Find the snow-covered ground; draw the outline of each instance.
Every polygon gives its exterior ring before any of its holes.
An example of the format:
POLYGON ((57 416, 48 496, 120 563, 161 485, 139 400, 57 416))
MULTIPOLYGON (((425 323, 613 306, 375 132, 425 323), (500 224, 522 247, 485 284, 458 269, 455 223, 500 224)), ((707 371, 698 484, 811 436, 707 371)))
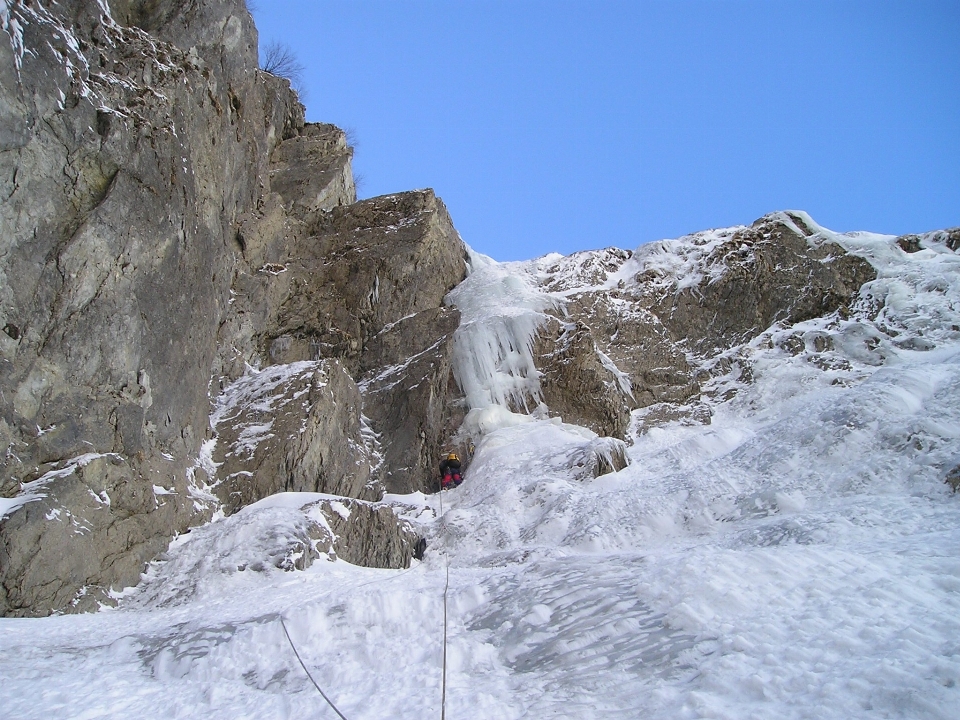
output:
MULTIPOLYGON (((446 718, 960 718, 960 501, 943 479, 960 461, 960 256, 928 238, 928 248, 908 256, 887 237, 859 234, 838 239, 869 258, 880 271, 852 316, 814 320, 792 328, 776 328, 741 351, 753 366, 753 383, 742 383, 735 374, 714 381, 738 389, 732 399, 714 404, 711 426, 668 425, 633 438, 628 469, 588 481, 575 479, 570 460, 592 440, 588 431, 561 423, 480 410, 471 420, 486 429, 462 487, 439 496, 388 497, 424 528, 430 542, 425 560, 404 571, 373 570, 321 560, 305 571, 284 572, 265 562, 302 523, 301 499, 284 494, 183 536, 118 608, 91 615, 0 621, 0 715, 6 718, 335 718, 300 666, 283 630, 281 616, 313 677, 348 719, 440 717, 444 572, 450 567, 446 718), (795 333, 832 338, 833 350, 788 352, 778 340, 795 333)), ((536 264, 488 269, 491 309, 473 308, 472 323, 493 322, 488 352, 524 352, 522 337, 503 343, 510 333, 530 330, 522 309, 535 313, 545 308, 529 285, 536 264), (508 318, 495 318, 500 285, 519 297, 508 318)), ((525 357, 512 357, 498 365, 528 371, 525 357)), ((490 396, 510 397, 508 377, 490 396)))

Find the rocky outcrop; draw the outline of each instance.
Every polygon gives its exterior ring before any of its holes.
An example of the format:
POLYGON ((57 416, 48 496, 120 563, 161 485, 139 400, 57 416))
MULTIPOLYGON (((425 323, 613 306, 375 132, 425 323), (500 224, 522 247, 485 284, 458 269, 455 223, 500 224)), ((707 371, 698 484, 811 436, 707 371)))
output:
POLYGON ((460 391, 452 376, 451 341, 459 321, 459 313, 448 307, 418 313, 382 330, 369 344, 370 352, 379 357, 378 363, 361 378, 365 412, 380 435, 391 439, 384 447, 384 462, 381 480, 388 492, 397 493, 432 490, 437 481, 437 464, 464 416, 465 408, 460 391))
POLYGON ((950 470, 945 477, 944 482, 949 485, 954 492, 960 492, 960 464, 950 470))
MULTIPOLYGON (((601 434, 623 438, 633 410, 651 408, 640 415, 640 431, 660 421, 683 419, 709 423, 709 410, 699 401, 702 381, 710 377, 707 367, 715 366, 723 353, 759 335, 774 323, 793 324, 850 306, 863 284, 876 276, 870 263, 821 238, 802 215, 775 212, 746 227, 703 233, 682 240, 651 244, 636 255, 613 248, 544 261, 539 269, 545 289, 565 299, 565 311, 543 329, 536 347, 543 397, 550 409, 568 421, 583 424, 601 434)), ((723 368, 732 362, 723 358, 723 368)))
POLYGON ((749 228, 738 229, 706 253, 701 262, 707 267, 718 269, 714 276, 705 276, 695 286, 663 288, 654 272, 638 279, 641 292, 650 303, 650 309, 663 323, 674 341, 680 342, 699 356, 710 356, 753 338, 776 322, 791 324, 828 314, 850 304, 864 283, 876 277, 876 273, 867 260, 849 254, 835 243, 819 241, 816 232, 798 215, 779 213, 759 219, 749 228), (651 290, 644 292, 647 278, 651 281, 651 290))
POLYGON ((960 250, 960 226, 943 230, 935 231, 921 235, 911 234, 898 237, 896 243, 904 252, 915 253, 930 245, 940 244, 944 245, 954 252, 960 250))
POLYGON ((356 385, 335 359, 274 366, 244 376, 228 387, 220 397, 212 418, 217 437, 213 452, 216 474, 210 489, 220 499, 224 511, 229 513, 277 492, 290 491, 320 492, 355 497, 361 494, 370 478, 372 451, 365 445, 360 410, 361 399, 356 385))
MULTIPOLYGON (((299 134, 281 141, 272 154, 269 166, 270 192, 263 196, 256 207, 240 216, 235 238, 244 262, 238 264, 233 276, 230 301, 218 330, 217 345, 220 351, 214 374, 229 381, 242 375, 249 364, 263 365, 274 362, 261 340, 267 326, 275 325, 279 307, 296 289, 296 282, 288 269, 290 257, 302 244, 311 242, 305 215, 356 202, 356 192, 350 164, 352 150, 347 146, 345 132, 330 125, 304 124, 299 134)), ((315 359, 315 353, 305 352, 302 359, 315 359)))
POLYGON ((280 363, 324 357, 337 357, 353 376, 369 369, 375 358, 363 359, 365 345, 388 326, 417 313, 442 307, 444 295, 465 276, 465 251, 443 204, 430 190, 379 197, 317 213, 307 221, 305 240, 290 247, 277 271, 285 273, 286 293, 278 299, 277 310, 259 337, 263 353, 272 362, 280 363))
POLYGON ((0 538, 0 562, 4 579, 0 598, 6 615, 16 616, 40 614, 51 609, 90 610, 112 602, 111 587, 129 578, 136 579, 145 564, 168 546, 170 528, 181 526, 184 505, 205 500, 190 491, 185 476, 169 472, 175 461, 155 460, 133 464, 118 453, 81 455, 25 485, 17 501, 23 504, 4 518, 0 538))
POLYGON ((328 124, 307 124, 300 134, 279 144, 271 157, 270 174, 270 186, 272 191, 279 194, 293 215, 299 216, 355 202, 356 193, 351 164, 353 152, 349 146, 344 132, 335 126, 328 124))
POLYGON ((538 336, 534 350, 538 358, 541 373, 540 386, 543 400, 554 414, 587 427, 600 435, 623 437, 629 425, 632 391, 630 381, 610 370, 596 344, 590 328, 581 320, 566 322, 555 320, 547 323, 538 336))
POLYGON ((390 506, 354 500, 322 501, 320 505, 334 537, 331 549, 338 558, 357 565, 379 568, 405 568, 409 566, 420 537, 409 522, 399 519, 390 506))
POLYGON ((222 592, 221 576, 239 573, 272 573, 307 569, 319 560, 328 561, 344 560, 360 566, 397 569, 409 566, 420 539, 409 522, 399 517, 391 506, 346 499, 303 500, 290 494, 260 506, 255 506, 195 529, 181 539, 175 552, 160 554, 161 562, 152 564, 135 592, 122 600, 125 607, 152 608, 171 606, 202 597, 218 598, 222 592))
MULTIPOLYGON (((450 370, 450 341, 460 319, 456 310, 442 306, 444 297, 466 274, 465 249, 442 202, 429 189, 353 202, 350 193, 336 192, 350 176, 343 169, 343 142, 326 141, 313 147, 312 162, 318 162, 326 190, 289 181, 287 171, 304 174, 303 165, 274 163, 271 178, 286 188, 287 194, 268 211, 248 219, 242 229, 247 256, 256 257, 257 271, 237 274, 230 312, 221 329, 221 347, 225 349, 223 376, 232 379, 255 357, 259 365, 279 367, 322 359, 336 360, 350 377, 351 393, 359 395, 372 435, 390 439, 382 444, 382 457, 362 453, 355 458, 359 466, 373 466, 372 484, 357 478, 337 485, 344 494, 374 496, 378 485, 393 493, 427 489, 434 478, 436 458, 464 412, 450 370), (298 195, 298 187, 312 198, 324 196, 327 207, 309 207, 298 195)), ((225 482, 225 472, 261 474, 268 467, 258 462, 258 468, 225 467, 218 472, 218 482, 225 482)), ((277 469, 289 464, 284 449, 264 446, 260 452, 278 453, 268 466, 277 469)), ((254 483, 259 488, 281 488, 287 481, 285 476, 254 483)), ((259 499, 248 490, 244 503, 259 499)))

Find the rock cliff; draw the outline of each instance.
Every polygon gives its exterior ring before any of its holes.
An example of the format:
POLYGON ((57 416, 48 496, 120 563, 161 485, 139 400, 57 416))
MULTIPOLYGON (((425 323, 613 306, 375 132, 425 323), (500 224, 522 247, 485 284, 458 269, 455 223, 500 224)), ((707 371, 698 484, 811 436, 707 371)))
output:
POLYGON ((145 563, 165 548, 170 538, 209 518, 217 507, 230 512, 281 489, 313 490, 378 499, 383 487, 404 491, 424 487, 457 405, 449 375, 447 339, 458 318, 442 298, 465 275, 464 248, 440 200, 426 190, 356 203, 346 137, 334 126, 308 124, 288 81, 257 70, 257 32, 242 0, 66 2, 4 1, 0 39, 0 413, 2 522, 0 526, 0 614, 32 615, 108 602, 111 589, 135 583, 145 563), (405 443, 379 442, 401 433, 405 443))
MULTIPOLYGON (((517 306, 491 319, 495 342, 477 317, 460 319, 470 255, 440 198, 427 189, 357 201, 347 137, 333 125, 304 123, 304 110, 286 81, 257 69, 257 33, 242 0, 0 0, 0 553, 0 615, 33 615, 98 608, 122 587, 137 583, 145 563, 161 555, 172 538, 224 513, 236 538, 234 572, 264 562, 287 569, 302 568, 322 553, 378 568, 407 565, 419 538, 381 499, 384 494, 432 490, 440 451, 477 439, 483 424, 467 414, 478 384, 460 392, 467 362, 498 374, 521 373, 501 389, 514 408, 559 416, 597 432, 568 463, 584 481, 625 467, 624 439, 662 422, 710 422, 709 399, 727 388, 718 378, 751 373, 741 349, 771 329, 846 310, 876 273, 867 261, 844 251, 802 213, 774 213, 752 224, 644 246, 634 253, 616 249, 541 258, 525 265, 526 280, 491 273, 484 291, 517 306), (283 515, 288 530, 243 548, 244 508, 283 490, 336 495, 293 515, 258 506, 249 512, 283 515), (490 357, 464 357, 464 326, 472 327, 471 346, 490 357)), ((905 236, 899 246, 917 252, 930 237, 905 236)), ((825 345, 830 339, 798 335, 778 342, 825 345)), ((956 250, 956 230, 937 239, 956 250)))

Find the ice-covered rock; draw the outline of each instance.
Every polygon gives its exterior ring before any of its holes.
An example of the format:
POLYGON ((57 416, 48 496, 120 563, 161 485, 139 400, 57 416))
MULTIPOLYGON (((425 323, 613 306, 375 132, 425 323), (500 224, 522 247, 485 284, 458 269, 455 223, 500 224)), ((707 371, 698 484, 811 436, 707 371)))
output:
MULTIPOLYGON (((624 438, 631 411, 651 406, 673 407, 670 416, 690 408, 689 420, 710 421, 699 401, 702 383, 714 375, 716 367, 730 367, 729 352, 779 322, 786 326, 848 308, 856 300, 860 288, 877 275, 869 262, 846 249, 803 213, 774 213, 744 227, 707 231, 683 238, 646 245, 632 253, 614 249, 577 253, 568 257, 547 256, 527 265, 528 276, 536 277, 541 290, 562 302, 563 312, 554 312, 555 320, 542 324, 535 360, 542 398, 550 409, 570 421, 579 422, 599 432, 624 438)), ((645 413, 647 425, 662 413, 645 413)))
POLYGON ((145 608, 170 607, 215 598, 221 593, 224 581, 240 572, 268 576, 273 573, 305 570, 322 558, 331 561, 341 560, 358 566, 384 569, 409 567, 419 536, 409 521, 402 519, 387 505, 316 493, 294 492, 277 494, 244 508, 232 516, 196 529, 177 539, 166 553, 148 567, 139 588, 125 602, 124 607, 145 608))
POLYGON ((221 394, 211 420, 217 436, 211 456, 217 472, 210 482, 210 489, 220 500, 225 512, 230 513, 278 492, 319 492, 355 497, 360 495, 371 478, 371 468, 377 464, 374 448, 365 446, 360 395, 355 384, 336 359, 269 366, 261 371, 251 371, 231 385, 221 394))

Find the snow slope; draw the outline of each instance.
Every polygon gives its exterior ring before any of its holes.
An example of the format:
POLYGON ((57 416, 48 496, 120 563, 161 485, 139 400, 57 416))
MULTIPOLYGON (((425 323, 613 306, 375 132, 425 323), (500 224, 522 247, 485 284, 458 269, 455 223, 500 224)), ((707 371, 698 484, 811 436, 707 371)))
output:
MULTIPOLYGON (((733 374, 713 381, 737 392, 714 406, 711 426, 666 425, 633 438, 628 469, 592 481, 577 480, 574 463, 593 435, 579 427, 482 406, 483 372, 473 371, 479 400, 471 422, 485 430, 463 486, 442 496, 387 497, 423 528, 431 543, 424 561, 405 571, 372 570, 321 560, 305 571, 284 572, 256 560, 275 557, 286 536, 296 536, 311 497, 276 496, 182 537, 114 611, 32 620, 0 619, 0 705, 4 718, 336 718, 305 675, 279 624, 282 616, 311 674, 348 719, 440 717, 444 568, 450 564, 447 718, 960 718, 960 500, 943 481, 960 460, 960 257, 930 235, 919 253, 905 254, 890 237, 855 233, 835 239, 872 262, 879 271, 850 317, 833 316, 770 331, 738 352, 752 364, 752 384, 733 374), (829 337, 833 348, 816 350, 813 338, 829 337)), ((512 385, 531 382, 522 340, 540 304, 535 262, 492 267, 470 278, 513 290, 515 312, 504 314, 492 291, 490 305, 471 308, 473 327, 494 326, 470 339, 491 347, 484 372, 506 374, 488 388, 490 401, 509 397, 512 385)), ((666 262, 660 250, 644 251, 628 261, 640 265, 652 257, 665 272, 691 272, 685 261, 666 262)), ((686 258, 683 239, 661 248, 686 258)))

